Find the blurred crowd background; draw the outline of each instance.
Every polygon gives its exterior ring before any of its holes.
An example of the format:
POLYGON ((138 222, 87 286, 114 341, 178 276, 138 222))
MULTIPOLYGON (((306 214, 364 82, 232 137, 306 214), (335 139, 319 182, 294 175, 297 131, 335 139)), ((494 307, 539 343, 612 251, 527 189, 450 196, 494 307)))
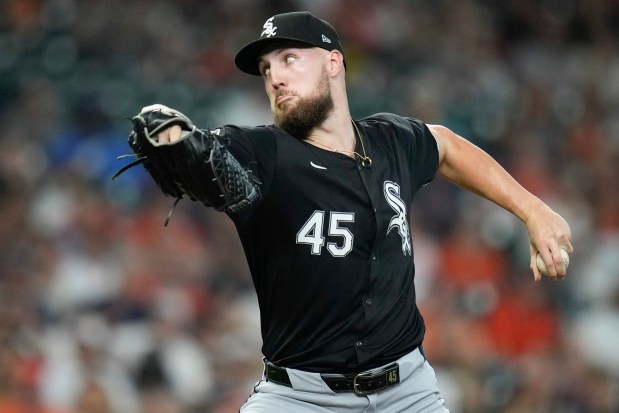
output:
POLYGON ((4 0, 0 1, 0 413, 236 413, 261 374, 259 317, 251 281, 234 228, 226 216, 185 200, 177 206, 167 228, 163 224, 174 200, 161 195, 140 166, 111 181, 112 174, 129 161, 115 158, 130 151, 125 141, 131 125, 126 119, 148 104, 161 103, 179 109, 204 128, 230 123, 251 125, 272 123, 261 80, 238 72, 232 61, 237 50, 257 35, 266 19, 277 12, 307 9, 335 24, 346 47, 351 111, 356 118, 384 110, 446 125, 488 151, 528 189, 543 199, 571 223, 575 251, 566 281, 533 283, 525 226, 498 207, 437 179, 421 191, 411 210, 420 309, 429 325, 425 347, 450 410, 455 413, 617 413, 619 404, 619 2, 612 0, 201 0, 4 0))

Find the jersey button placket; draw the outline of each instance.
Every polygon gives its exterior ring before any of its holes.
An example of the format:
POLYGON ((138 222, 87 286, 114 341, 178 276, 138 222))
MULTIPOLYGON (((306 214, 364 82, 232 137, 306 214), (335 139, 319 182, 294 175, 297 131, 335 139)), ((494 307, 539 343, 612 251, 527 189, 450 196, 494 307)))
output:
POLYGON ((370 270, 370 274, 369 274, 371 281, 379 276, 379 272, 378 257, 376 253, 377 252, 372 252, 370 256, 370 262, 369 260, 370 270))

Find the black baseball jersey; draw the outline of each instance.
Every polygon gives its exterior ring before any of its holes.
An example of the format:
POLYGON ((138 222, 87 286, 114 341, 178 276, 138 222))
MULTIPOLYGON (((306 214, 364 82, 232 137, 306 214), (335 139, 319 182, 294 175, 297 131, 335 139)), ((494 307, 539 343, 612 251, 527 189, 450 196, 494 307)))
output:
MULTIPOLYGON (((243 245, 259 301, 264 356, 277 365, 310 371, 347 373, 372 368, 395 360, 421 344, 425 330, 423 320, 416 306, 412 241, 409 233, 408 216, 411 202, 416 191, 434 177, 438 163, 437 143, 428 128, 418 120, 383 113, 356 121, 367 154, 372 160, 371 167, 362 166, 359 160, 342 154, 322 149, 297 139, 275 126, 248 127, 224 126, 216 132, 237 160, 252 171, 260 182, 260 199, 249 208, 237 214, 229 214, 235 223, 243 245)), ((364 153, 358 141, 356 152, 364 153)))

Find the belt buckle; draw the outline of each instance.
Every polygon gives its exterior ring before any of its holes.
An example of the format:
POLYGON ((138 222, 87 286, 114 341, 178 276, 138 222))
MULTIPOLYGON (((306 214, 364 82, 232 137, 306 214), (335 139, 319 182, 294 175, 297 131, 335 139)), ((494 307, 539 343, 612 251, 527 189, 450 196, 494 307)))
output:
POLYGON ((363 372, 354 376, 353 381, 353 389, 354 393, 360 396, 370 394, 370 392, 366 391, 363 390, 358 382, 359 377, 360 378, 373 376, 373 373, 369 372, 363 372))
POLYGON ((389 385, 386 379, 385 384, 381 386, 367 391, 362 389, 360 384, 358 380, 365 378, 377 378, 383 375, 385 372, 363 372, 354 376, 353 381, 353 390, 355 394, 361 396, 371 394, 376 392, 382 390, 386 389, 389 385))
POLYGON ((353 389, 354 393, 361 396, 371 394, 386 389, 392 385, 398 384, 400 380, 398 372, 399 367, 397 363, 394 363, 379 371, 362 372, 354 376, 353 381, 353 389), (363 378, 378 379, 383 378, 383 384, 368 391, 361 388, 361 383, 359 383, 359 379, 365 379, 363 378))

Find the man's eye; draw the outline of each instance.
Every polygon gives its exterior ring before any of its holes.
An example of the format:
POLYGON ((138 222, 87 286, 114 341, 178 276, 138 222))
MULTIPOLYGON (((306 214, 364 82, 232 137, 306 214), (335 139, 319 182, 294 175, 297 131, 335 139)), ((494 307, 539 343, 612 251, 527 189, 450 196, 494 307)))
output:
POLYGON ((285 57, 286 64, 290 64, 291 63, 295 60, 296 60, 296 57, 292 55, 289 55, 285 57))
POLYGON ((266 68, 262 70, 262 75, 265 77, 269 75, 270 71, 270 69, 268 68, 266 68))

